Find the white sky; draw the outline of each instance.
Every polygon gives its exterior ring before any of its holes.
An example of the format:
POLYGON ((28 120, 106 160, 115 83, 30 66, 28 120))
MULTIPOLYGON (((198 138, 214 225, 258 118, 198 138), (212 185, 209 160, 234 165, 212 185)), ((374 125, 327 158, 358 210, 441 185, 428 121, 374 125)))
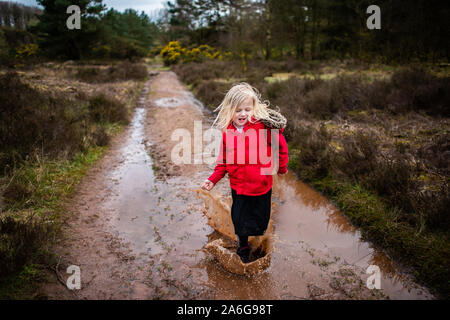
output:
MULTIPOLYGON (((119 0, 103 0, 103 4, 107 5, 107 9, 111 8, 111 7, 118 11, 122 11, 128 8, 131 8, 139 12, 143 11, 147 14, 150 15, 156 11, 154 10, 162 9, 167 0, 133 0, 129 1, 119 0)), ((15 2, 27 5, 34 6, 38 6, 36 0, 5 0, 11 2, 15 2)))

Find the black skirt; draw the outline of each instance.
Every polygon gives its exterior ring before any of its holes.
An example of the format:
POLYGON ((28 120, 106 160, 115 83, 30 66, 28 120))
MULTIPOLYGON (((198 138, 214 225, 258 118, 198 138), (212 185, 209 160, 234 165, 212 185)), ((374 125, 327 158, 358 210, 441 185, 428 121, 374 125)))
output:
POLYGON ((240 236, 259 236, 264 234, 267 228, 270 219, 271 209, 271 198, 272 188, 265 194, 257 196, 238 195, 234 189, 232 189, 232 199, 233 201, 231 209, 231 215, 235 230, 235 233, 240 236))

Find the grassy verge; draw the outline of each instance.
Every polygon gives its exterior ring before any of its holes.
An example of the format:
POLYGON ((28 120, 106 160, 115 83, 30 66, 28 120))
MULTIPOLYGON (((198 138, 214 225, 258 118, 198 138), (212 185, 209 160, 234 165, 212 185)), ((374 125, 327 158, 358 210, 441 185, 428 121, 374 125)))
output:
POLYGON ((2 213, 1 221, 2 231, 2 252, 5 256, 3 260, 5 271, 9 275, 0 280, 0 299, 22 299, 39 298, 36 291, 39 282, 44 279, 48 266, 54 264, 54 257, 49 249, 50 241, 56 237, 60 229, 61 219, 64 213, 64 203, 85 174, 87 169, 101 157, 107 148, 96 146, 75 155, 72 160, 53 161, 37 159, 33 161, 29 161, 16 171, 15 179, 32 188, 33 192, 15 203, 2 213), (9 228, 4 228, 8 222, 9 228))

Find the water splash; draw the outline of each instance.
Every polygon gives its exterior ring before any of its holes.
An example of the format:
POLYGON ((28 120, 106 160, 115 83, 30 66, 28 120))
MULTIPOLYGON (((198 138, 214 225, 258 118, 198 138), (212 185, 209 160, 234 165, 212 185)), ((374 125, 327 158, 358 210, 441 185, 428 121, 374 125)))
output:
POLYGON ((205 247, 206 250, 213 254, 226 270, 233 273, 243 275, 255 275, 265 270, 270 266, 271 254, 271 242, 273 227, 273 220, 269 219, 269 224, 265 234, 262 236, 249 236, 249 243, 252 249, 250 255, 251 262, 244 264, 236 253, 237 247, 237 238, 234 232, 234 228, 230 213, 230 197, 227 198, 227 203, 222 200, 220 195, 216 195, 206 191, 198 189, 196 193, 204 201, 205 205, 203 213, 208 219, 208 225, 225 237, 222 239, 217 239, 209 243, 205 247))

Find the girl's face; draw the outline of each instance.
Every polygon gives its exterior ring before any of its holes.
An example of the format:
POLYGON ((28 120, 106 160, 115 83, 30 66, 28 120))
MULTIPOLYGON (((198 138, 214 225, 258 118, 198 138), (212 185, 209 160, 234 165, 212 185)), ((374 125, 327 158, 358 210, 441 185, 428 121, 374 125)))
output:
POLYGON ((238 126, 242 126, 245 125, 250 118, 253 111, 253 98, 246 98, 236 109, 232 119, 238 126))

